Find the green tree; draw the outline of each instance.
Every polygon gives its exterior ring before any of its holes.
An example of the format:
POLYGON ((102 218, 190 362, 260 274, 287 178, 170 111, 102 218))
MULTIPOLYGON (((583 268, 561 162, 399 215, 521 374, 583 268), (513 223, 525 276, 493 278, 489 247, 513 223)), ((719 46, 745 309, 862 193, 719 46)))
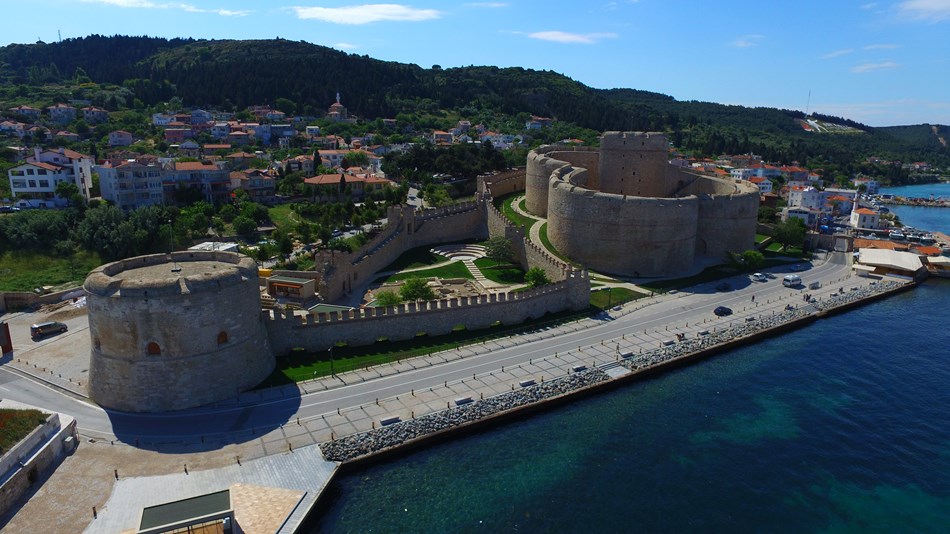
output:
POLYGON ((400 289, 400 297, 405 301, 428 300, 433 300, 436 298, 434 292, 428 285, 426 279, 422 278, 411 278, 404 281, 400 289))
POLYGON ((546 272, 542 269, 538 267, 532 267, 525 274, 525 280, 528 287, 532 288, 550 284, 551 282, 546 272))
POLYGON ((56 185, 55 194, 60 197, 67 200, 72 205, 82 205, 84 199, 80 192, 78 187, 73 182, 61 181, 56 185))
POLYGON ((376 303, 381 306, 395 306, 401 303, 402 301, 399 295, 395 292, 390 290, 375 292, 376 303))
POLYGON ((749 249, 741 253, 737 253, 726 251, 727 261, 732 268, 741 272, 748 272, 755 271, 764 264, 765 260, 764 255, 756 250, 749 249))
POLYGON ((502 236, 498 236, 489 239, 484 244, 486 253, 486 257, 501 262, 510 262, 513 256, 511 246, 512 244, 510 240, 502 236))
POLYGON ((804 221, 796 217, 791 217, 786 220, 775 225, 773 236, 774 240, 782 245, 782 251, 786 251, 789 246, 801 246, 804 242, 806 231, 804 221))
POLYGON ((774 208, 767 206, 761 206, 758 210, 758 222, 769 223, 773 222, 775 217, 776 211, 774 208))
POLYGON ((251 218, 244 215, 240 215, 233 220, 232 225, 235 232, 244 237, 249 237, 253 235, 257 228, 257 223, 251 218))

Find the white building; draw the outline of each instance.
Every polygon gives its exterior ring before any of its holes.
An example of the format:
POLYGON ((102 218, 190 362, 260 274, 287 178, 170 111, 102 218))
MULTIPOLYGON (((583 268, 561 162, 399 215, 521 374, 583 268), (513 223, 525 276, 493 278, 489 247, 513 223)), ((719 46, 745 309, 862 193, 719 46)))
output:
POLYGON ((752 183, 753 183, 759 187, 760 193, 764 194, 772 192, 773 188, 773 183, 768 179, 764 177, 754 176, 748 179, 752 183))
POLYGON ((75 184, 84 198, 89 199, 89 192, 92 182, 92 158, 74 151, 62 148, 43 151, 37 147, 33 156, 28 157, 26 163, 11 168, 8 172, 12 195, 17 201, 19 207, 60 207, 68 205, 68 200, 55 195, 56 186, 63 181, 75 184))
POLYGON ((811 187, 798 187, 789 189, 788 204, 789 207, 796 207, 819 211, 823 208, 824 202, 824 197, 823 192, 811 187))
POLYGON ((856 187, 860 187, 861 185, 865 185, 866 189, 866 193, 870 195, 875 195, 879 193, 880 187, 880 183, 876 180, 869 178, 859 178, 852 181, 856 187))
POLYGON ((117 131, 110 132, 108 142, 109 146, 130 146, 133 142, 133 137, 131 133, 127 131, 121 130, 115 130, 117 131))
POLYGON ((850 221, 850 227, 862 229, 878 229, 880 222, 880 214, 873 210, 866 208, 859 208, 851 212, 850 221))
POLYGON ((735 179, 742 180, 747 180, 755 175, 755 170, 750 168, 735 168, 730 170, 730 176, 735 179))
POLYGON ((100 179, 101 198, 112 202, 117 206, 125 210, 131 210, 143 206, 164 204, 164 197, 162 181, 162 169, 157 165, 147 165, 131 160, 114 167, 108 164, 95 167, 100 179))

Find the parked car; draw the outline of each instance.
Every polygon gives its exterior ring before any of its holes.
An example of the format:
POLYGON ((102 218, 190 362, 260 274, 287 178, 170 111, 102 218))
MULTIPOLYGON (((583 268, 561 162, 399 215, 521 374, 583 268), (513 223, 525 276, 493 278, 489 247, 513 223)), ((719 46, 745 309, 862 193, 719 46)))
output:
POLYGON ((46 322, 34 324, 30 327, 31 336, 33 339, 37 339, 53 333, 63 333, 67 331, 67 325, 61 322, 50 321, 52 322, 46 322))
POLYGON ((714 309, 714 315, 721 317, 730 315, 734 312, 730 308, 723 306, 719 306, 714 309))
POLYGON ((757 282, 764 282, 768 280, 767 276, 765 274, 761 273, 753 273, 755 274, 751 275, 751 280, 757 282))

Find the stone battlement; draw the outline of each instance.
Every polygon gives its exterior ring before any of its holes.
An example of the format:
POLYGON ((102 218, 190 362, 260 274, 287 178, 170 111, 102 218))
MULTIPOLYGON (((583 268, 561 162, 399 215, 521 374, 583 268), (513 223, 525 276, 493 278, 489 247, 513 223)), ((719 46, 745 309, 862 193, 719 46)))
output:
POLYGON ((649 151, 662 151, 665 155, 669 149, 669 141, 663 133, 657 132, 623 132, 614 131, 610 132, 604 132, 600 140, 600 150, 649 151))

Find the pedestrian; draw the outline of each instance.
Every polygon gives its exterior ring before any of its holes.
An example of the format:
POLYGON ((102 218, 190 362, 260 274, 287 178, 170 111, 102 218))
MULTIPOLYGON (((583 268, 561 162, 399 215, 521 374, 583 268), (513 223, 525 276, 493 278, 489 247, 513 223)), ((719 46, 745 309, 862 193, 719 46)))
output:
POLYGON ((755 295, 752 295, 751 300, 753 303, 755 300, 755 295))

